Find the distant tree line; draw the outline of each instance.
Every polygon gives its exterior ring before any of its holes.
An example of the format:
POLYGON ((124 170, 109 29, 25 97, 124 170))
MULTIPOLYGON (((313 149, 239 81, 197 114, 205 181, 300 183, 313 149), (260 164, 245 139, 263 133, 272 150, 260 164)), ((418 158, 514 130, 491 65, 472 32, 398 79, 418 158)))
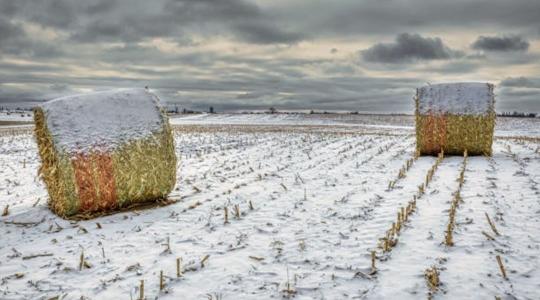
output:
POLYGON ((10 112, 14 113, 21 112, 25 112, 32 111, 32 108, 26 107, 20 107, 12 108, 1 106, 0 107, 0 112, 10 112))
POLYGON ((365 113, 357 111, 341 111, 337 112, 335 111, 317 111, 312 109, 308 111, 304 110, 302 111, 293 111, 279 110, 274 107, 267 108, 269 109, 258 111, 242 111, 238 113, 243 114, 276 114, 297 115, 301 115, 310 114, 315 115, 322 114, 324 115, 329 114, 352 115, 375 115, 396 116, 411 116, 411 114, 403 113, 365 113))
MULTIPOLYGON (((166 106, 166 112, 169 114, 200 114, 205 112, 203 111, 193 110, 185 108, 181 109, 177 106, 171 107, 172 106, 168 106, 167 108, 166 106)), ((212 114, 216 113, 214 107, 212 106, 210 106, 207 112, 211 114, 212 114)))
POLYGON ((309 114, 341 114, 346 114, 357 115, 360 113, 357 111, 353 111, 338 113, 335 112, 321 111, 310 110, 309 114))
POLYGON ((497 114, 497 116, 502 117, 509 117, 526 118, 536 118, 538 114, 534 113, 530 113, 520 112, 515 111, 513 112, 504 112, 497 114))

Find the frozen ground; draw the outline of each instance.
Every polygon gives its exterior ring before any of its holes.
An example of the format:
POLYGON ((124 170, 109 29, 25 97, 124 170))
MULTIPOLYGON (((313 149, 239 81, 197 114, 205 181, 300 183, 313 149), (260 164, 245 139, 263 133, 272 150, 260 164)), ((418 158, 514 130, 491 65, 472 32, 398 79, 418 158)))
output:
MULTIPOLYGON (((396 246, 385 253, 379 245, 400 209, 413 199, 435 161, 435 157, 419 157, 399 180, 399 171, 414 155, 414 138, 407 122, 374 120, 354 127, 348 119, 338 124, 314 118, 296 126, 257 120, 222 124, 173 120, 177 155, 181 158, 178 168, 178 185, 171 197, 179 201, 175 204, 150 210, 126 212, 87 221, 71 222, 58 218, 46 209, 47 193, 36 175, 39 164, 33 137, 23 130, 0 132, 0 213, 8 203, 8 215, 0 217, 0 299, 126 299, 138 299, 141 279, 147 299, 280 299, 286 297, 298 299, 425 299, 430 292, 423 274, 428 267, 437 266, 441 284, 432 294, 435 299, 540 299, 540 145, 538 140, 500 138, 495 141, 493 158, 469 157, 461 193, 463 201, 457 209, 453 248, 443 245, 450 205, 463 161, 463 157, 447 157, 442 160, 423 196, 417 200, 417 208, 403 225, 396 246), (503 279, 496 259, 498 254, 501 258, 508 277, 503 279), (371 275, 371 251, 376 251, 376 273, 371 275), (176 258, 181 258, 182 278, 176 278, 176 258), (496 235, 486 221, 487 212, 500 235, 496 235), (160 271, 164 273, 164 291, 159 291, 160 271), (81 253, 87 265, 80 269, 81 253), (225 207, 228 213, 228 223, 223 222, 225 207), (392 189, 388 184, 397 180, 392 189)), ((528 136, 537 129, 504 123, 503 134, 528 136)))

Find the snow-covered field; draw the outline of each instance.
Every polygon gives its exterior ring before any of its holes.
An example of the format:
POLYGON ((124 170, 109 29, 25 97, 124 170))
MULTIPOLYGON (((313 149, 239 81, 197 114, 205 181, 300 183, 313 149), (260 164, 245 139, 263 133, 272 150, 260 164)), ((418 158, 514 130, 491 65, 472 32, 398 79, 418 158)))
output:
MULTIPOLYGON (((352 127, 366 129, 391 130, 396 129, 400 131, 407 131, 414 135, 415 118, 411 115, 365 115, 343 114, 197 114, 193 115, 180 115, 171 117, 170 122, 174 125, 256 125, 260 126, 264 125, 317 126, 352 127)), ((540 137, 540 118, 516 118, 505 117, 501 118, 497 118, 495 132, 496 136, 518 136, 523 135, 536 137, 540 137)))
POLYGON ((205 114, 183 115, 173 116, 170 120, 173 125, 192 124, 206 125, 211 124, 246 125, 343 125, 355 126, 364 125, 397 126, 407 128, 412 128, 414 120, 414 116, 398 115, 364 115, 342 114, 241 114, 230 114, 225 113, 221 114, 205 114))
MULTIPOLYGON (((356 122, 352 116, 340 121, 314 116, 293 124, 266 116, 200 116, 173 119, 177 154, 179 158, 177 187, 171 196, 178 203, 149 210, 125 212, 88 221, 66 221, 55 216, 46 208, 47 194, 41 181, 36 177, 39 161, 33 136, 24 130, 0 132, 0 214, 8 204, 7 216, 0 217, 0 299, 138 299, 143 279, 145 299, 280 299, 286 297, 298 299, 426 299, 430 293, 437 299, 540 299, 540 140, 497 138, 493 157, 468 157, 453 233, 454 247, 444 245, 450 209, 464 157, 446 157, 441 161, 424 193, 416 202, 416 209, 403 224, 394 247, 386 252, 380 247, 397 214, 413 200, 435 162, 435 157, 414 158, 413 118, 356 122), (438 269, 441 284, 437 291, 430 291, 423 273, 433 265, 438 269), (507 279, 502 276, 496 256, 501 258, 507 279), (376 272, 372 272, 372 250, 376 255, 376 272), (490 217, 498 236, 487 222, 486 214, 490 217), (413 164, 398 177, 408 160, 413 164), (177 278, 177 258, 183 274, 177 278), (160 288, 160 272, 164 275, 162 292, 160 288), (227 122, 209 118, 233 119, 227 122)), ((514 122, 498 122, 497 136, 538 136, 537 120, 514 122)))

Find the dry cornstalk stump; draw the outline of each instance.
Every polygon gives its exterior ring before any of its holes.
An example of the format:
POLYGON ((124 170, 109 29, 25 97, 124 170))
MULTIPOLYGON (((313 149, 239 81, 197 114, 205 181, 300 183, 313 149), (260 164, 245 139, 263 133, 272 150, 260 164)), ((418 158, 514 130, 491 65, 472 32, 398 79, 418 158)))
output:
POLYGON ((376 251, 371 251, 371 274, 375 274, 377 272, 376 263, 376 251))
POLYGON ((202 269, 203 267, 204 269, 206 261, 209 259, 210 255, 205 255, 202 259, 200 263, 202 269))
POLYGON ((501 258, 500 255, 497 255, 496 258, 498 264, 502 277, 506 280, 508 279, 506 271, 501 258))
POLYGON ((495 235, 500 236, 500 234, 496 228, 494 223, 491 220, 488 214, 486 212, 485 215, 488 223, 490 226, 490 227, 495 234, 495 235))
POLYGON ((85 260, 84 251, 85 250, 82 250, 80 256, 79 267, 79 271, 81 271, 85 268, 91 268, 91 265, 85 260))
POLYGON ((435 292, 437 291, 440 284, 439 272, 436 266, 432 266, 432 267, 425 270, 424 276, 426 280, 427 285, 431 292, 435 292))
POLYGON ((160 272, 159 282, 160 284, 160 291, 164 290, 165 287, 164 274, 162 269, 160 272))
POLYGON ((228 213, 228 209, 226 205, 224 208, 224 224, 228 224, 229 222, 228 213))
POLYGON ((9 214, 9 205, 10 204, 6 205, 3 211, 2 216, 8 216, 9 214))

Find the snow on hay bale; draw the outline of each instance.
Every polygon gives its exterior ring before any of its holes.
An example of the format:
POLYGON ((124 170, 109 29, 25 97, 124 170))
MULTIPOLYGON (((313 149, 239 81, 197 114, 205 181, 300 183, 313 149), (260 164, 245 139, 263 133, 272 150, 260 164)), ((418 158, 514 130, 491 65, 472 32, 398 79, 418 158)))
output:
POLYGON ((49 195, 49 206, 54 212, 63 217, 87 217, 149 202, 165 199, 174 186, 176 177, 176 160, 172 132, 167 118, 160 107, 158 97, 145 89, 131 89, 91 93, 61 98, 49 101, 34 110, 35 134, 42 163, 39 172, 45 182, 49 195))
POLYGON ((465 150, 471 155, 491 155, 495 118, 493 85, 488 83, 450 83, 444 84, 429 85, 418 89, 415 99, 416 105, 416 134, 417 150, 422 154, 435 155, 442 150, 447 154, 453 154, 462 155, 465 150))

